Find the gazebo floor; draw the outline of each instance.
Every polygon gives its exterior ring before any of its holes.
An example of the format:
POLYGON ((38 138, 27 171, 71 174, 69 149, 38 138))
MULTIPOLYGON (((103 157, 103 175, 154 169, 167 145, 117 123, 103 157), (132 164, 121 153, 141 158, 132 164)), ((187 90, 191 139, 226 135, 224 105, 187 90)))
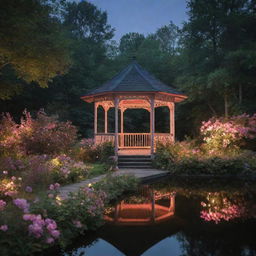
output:
POLYGON ((146 149, 141 148, 137 149, 119 149, 118 151, 118 155, 149 155, 151 154, 150 149, 146 149))

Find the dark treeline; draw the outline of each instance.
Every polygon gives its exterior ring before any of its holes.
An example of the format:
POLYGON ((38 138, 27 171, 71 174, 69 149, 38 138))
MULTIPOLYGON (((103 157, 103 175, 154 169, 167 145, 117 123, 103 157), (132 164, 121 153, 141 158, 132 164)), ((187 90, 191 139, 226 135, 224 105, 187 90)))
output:
MULTIPOLYGON (((81 101, 80 97, 89 90, 104 83, 129 63, 132 57, 136 56, 138 62, 150 72, 167 84, 177 88, 188 95, 189 99, 177 105, 176 112, 176 133, 179 138, 196 135, 201 121, 206 120, 213 116, 225 116, 243 113, 255 113, 256 107, 256 0, 191 0, 187 1, 188 20, 180 28, 171 22, 148 36, 137 33, 128 33, 122 37, 119 44, 113 40, 114 30, 107 22, 107 13, 100 10, 92 4, 85 1, 79 3, 69 2, 62 0, 0 0, 0 112, 9 112, 17 119, 25 108, 33 113, 43 107, 48 114, 57 114, 61 120, 71 120, 79 129, 83 136, 92 136, 93 118, 93 105, 81 101)), ((126 129, 132 130, 138 127, 147 127, 147 113, 141 112, 136 119, 132 120, 135 114, 130 111, 126 116, 126 129)), ((168 115, 164 107, 156 112, 157 127, 168 130, 168 115)))

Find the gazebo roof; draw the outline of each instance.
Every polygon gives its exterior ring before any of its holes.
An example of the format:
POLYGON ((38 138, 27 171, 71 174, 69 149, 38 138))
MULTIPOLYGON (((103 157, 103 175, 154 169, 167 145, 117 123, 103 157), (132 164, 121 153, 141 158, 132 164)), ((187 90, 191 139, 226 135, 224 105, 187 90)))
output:
POLYGON ((134 60, 129 65, 110 80, 101 86, 88 92, 87 94, 81 97, 81 98, 85 100, 92 97, 112 93, 130 93, 134 92, 139 93, 155 93, 160 92, 174 96, 176 96, 182 100, 188 97, 184 94, 169 86, 168 86, 156 78, 154 76, 144 69, 134 60))

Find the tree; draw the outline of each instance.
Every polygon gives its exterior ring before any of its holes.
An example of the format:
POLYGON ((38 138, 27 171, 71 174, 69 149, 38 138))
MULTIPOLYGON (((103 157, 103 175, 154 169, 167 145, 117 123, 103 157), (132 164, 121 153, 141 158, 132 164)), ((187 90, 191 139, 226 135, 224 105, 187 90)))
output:
POLYGON ((64 13, 64 25, 66 25, 75 37, 79 39, 85 38, 90 39, 96 42, 103 42, 112 38, 114 31, 111 27, 107 22, 107 13, 100 10, 94 5, 86 1, 82 1, 78 3, 73 2, 71 3, 67 3, 66 10, 64 13))
MULTIPOLYGON (((119 48, 121 54, 124 55, 124 54, 128 55, 136 55, 137 52, 140 46, 145 39, 144 35, 137 33, 128 33, 121 37, 119 48)), ((129 56, 131 57, 133 56, 129 56)))
POLYGON ((179 28, 171 21, 168 25, 162 26, 164 27, 159 28, 153 36, 156 40, 159 40, 160 44, 161 50, 166 52, 169 54, 174 55, 176 52, 176 48, 178 47, 179 37, 179 28))
POLYGON ((0 89, 0 97, 4 99, 9 98, 17 91, 17 86, 14 86, 13 91, 9 86, 17 77, 15 84, 19 84, 24 81, 28 83, 35 82, 41 86, 46 87, 48 82, 52 80, 57 75, 65 73, 71 64, 69 48, 69 42, 61 25, 60 21, 51 16, 51 6, 40 0, 28 0, 24 1, 16 0, 11 1, 3 0, 0 3, 0 89), (11 72, 13 75, 10 79, 6 79, 11 72), (7 89, 6 84, 9 88, 7 89))

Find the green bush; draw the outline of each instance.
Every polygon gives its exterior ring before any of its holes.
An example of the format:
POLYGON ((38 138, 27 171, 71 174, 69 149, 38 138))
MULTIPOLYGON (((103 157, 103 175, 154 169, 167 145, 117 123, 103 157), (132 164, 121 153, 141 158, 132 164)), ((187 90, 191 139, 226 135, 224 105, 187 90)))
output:
POLYGON ((154 161, 155 168, 170 170, 170 172, 174 174, 184 175, 199 175, 203 174, 216 175, 235 175, 252 174, 256 172, 256 153, 249 151, 240 151, 235 153, 225 154, 210 154, 198 148, 194 149, 191 143, 183 142, 182 143, 178 142, 178 143, 169 144, 165 145, 161 144, 158 144, 154 161))
POLYGON ((107 175, 106 177, 99 182, 95 183, 92 187, 96 190, 103 190, 107 195, 108 200, 110 201, 117 198, 121 195, 126 191, 134 191, 136 190, 138 185, 138 181, 135 177, 135 176, 130 175, 126 175, 116 176, 107 175))
POLYGON ((73 150, 73 156, 77 159, 81 161, 92 163, 99 162, 108 162, 109 158, 110 157, 114 155, 114 146, 112 142, 105 142, 101 144, 95 145, 93 139, 83 139, 73 150))

